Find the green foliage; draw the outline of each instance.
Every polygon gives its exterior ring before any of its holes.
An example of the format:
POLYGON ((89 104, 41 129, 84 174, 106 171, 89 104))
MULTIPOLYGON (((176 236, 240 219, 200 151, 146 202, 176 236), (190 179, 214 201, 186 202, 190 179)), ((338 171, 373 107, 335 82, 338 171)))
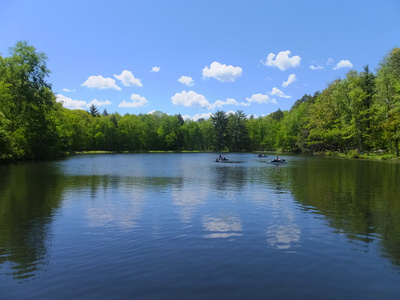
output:
POLYGON ((10 48, 10 56, 5 58, 0 58, 0 95, 1 99, 0 110, 5 121, 1 122, 3 131, 3 141, 5 138, 6 147, 0 150, 2 155, 8 155, 15 158, 43 158, 55 155, 60 152, 59 138, 56 126, 56 111, 58 107, 56 103, 54 94, 51 90, 51 85, 46 82, 46 78, 50 72, 46 67, 47 56, 41 52, 37 52, 35 48, 23 41, 10 48))
POLYGON ((228 116, 227 128, 226 128, 229 138, 228 143, 228 147, 230 151, 240 151, 247 150, 249 146, 248 137, 248 133, 246 124, 248 120, 245 114, 240 109, 235 113, 233 113, 228 116))
POLYGON ((228 117, 224 111, 217 111, 216 113, 211 115, 212 124, 213 124, 216 135, 217 150, 219 151, 223 150, 226 146, 226 141, 228 137, 227 129, 228 123, 228 117))
POLYGON ((89 109, 89 113, 93 116, 91 117, 96 117, 100 116, 100 114, 97 108, 94 104, 92 104, 89 109))

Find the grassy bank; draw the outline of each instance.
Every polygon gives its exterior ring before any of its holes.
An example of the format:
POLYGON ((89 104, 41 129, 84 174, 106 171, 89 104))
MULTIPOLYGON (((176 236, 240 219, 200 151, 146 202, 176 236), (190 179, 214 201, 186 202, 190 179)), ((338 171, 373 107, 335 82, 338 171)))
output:
POLYGON ((395 162, 400 162, 399 158, 392 154, 380 153, 372 153, 374 152, 366 153, 362 153, 362 154, 357 151, 353 150, 350 150, 350 151, 343 153, 336 151, 330 151, 318 152, 314 154, 317 155, 321 155, 331 157, 352 159, 356 159, 377 160, 389 160, 395 162))

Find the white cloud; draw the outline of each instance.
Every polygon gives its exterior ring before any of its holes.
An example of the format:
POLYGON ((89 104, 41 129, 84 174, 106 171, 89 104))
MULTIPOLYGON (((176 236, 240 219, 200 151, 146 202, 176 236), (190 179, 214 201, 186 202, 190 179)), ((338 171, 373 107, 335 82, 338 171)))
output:
POLYGON ((246 98, 247 101, 251 103, 251 102, 262 103, 276 103, 276 101, 275 100, 270 98, 269 96, 265 94, 260 94, 260 93, 258 94, 253 94, 250 98, 246 98))
POLYGON ((290 74, 287 81, 284 81, 282 84, 283 87, 287 87, 288 86, 292 83, 296 81, 297 81, 296 75, 294 74, 290 74))
POLYGON ((318 65, 316 66, 312 65, 311 64, 310 69, 315 70, 324 69, 322 66, 318 65))
POLYGON ((91 76, 81 85, 90 88, 106 89, 111 88, 118 90, 121 90, 121 88, 115 84, 115 80, 111 78, 105 78, 100 75, 96 76, 91 76))
POLYGON ((288 57, 291 53, 291 51, 288 50, 279 52, 276 56, 274 53, 270 53, 267 58, 267 60, 262 62, 263 64, 267 66, 276 67, 283 71, 287 69, 296 67, 300 65, 301 58, 298 56, 288 57))
POLYGON ((185 92, 187 91, 182 91, 181 93, 177 93, 171 98, 174 105, 180 105, 189 107, 190 106, 199 106, 203 108, 208 108, 211 106, 204 96, 193 91, 185 92))
POLYGON ((348 60, 342 60, 332 69, 336 70, 342 68, 353 68, 353 64, 348 60))
POLYGON ((187 91, 182 91, 181 93, 177 93, 171 98, 174 105, 180 105, 189 107, 190 106, 198 106, 210 110, 212 110, 218 107, 221 107, 225 105, 236 105, 247 106, 251 104, 244 102, 238 103, 235 99, 227 98, 226 101, 218 100, 211 104, 204 96, 193 91, 185 92, 187 91))
POLYGON ((137 107, 142 107, 147 105, 148 103, 148 101, 143 97, 137 94, 132 94, 131 96, 131 100, 133 100, 128 102, 124 100, 122 100, 124 101, 117 106, 119 107, 124 107, 128 108, 137 107))
POLYGON ((188 86, 193 86, 194 84, 194 82, 192 78, 187 76, 182 76, 177 80, 183 84, 187 85, 188 86))
POLYGON ((151 111, 146 114, 157 115, 165 115, 163 114, 170 115, 168 113, 164 113, 160 111, 154 110, 151 111))
POLYGON ((213 77, 221 82, 234 82, 237 78, 241 76, 242 72, 242 68, 238 67, 235 67, 231 65, 228 66, 224 64, 221 64, 217 62, 213 62, 208 69, 207 65, 203 70, 202 73, 205 78, 209 77, 213 77))
POLYGON ((291 98, 291 96, 289 96, 285 95, 282 91, 275 87, 274 87, 271 92, 270 95, 274 96, 275 95, 282 98, 291 98))
POLYGON ((121 81, 124 86, 130 86, 134 85, 140 87, 142 87, 143 86, 140 79, 134 77, 131 71, 125 70, 119 75, 114 74, 114 77, 119 80, 121 81))
POLYGON ((332 65, 334 62, 335 61, 331 58, 330 57, 327 61, 326 65, 332 65))
POLYGON ((105 101, 99 101, 96 99, 92 100, 92 101, 88 103, 88 107, 90 107, 92 104, 96 106, 103 106, 112 104, 111 102, 107 100, 105 101))
POLYGON ((245 106, 249 106, 250 104, 251 103, 247 103, 243 102, 239 103, 234 99, 230 98, 226 98, 228 99, 225 101, 218 100, 211 104, 209 109, 214 109, 218 107, 221 107, 225 105, 245 106))
POLYGON ((197 121, 202 118, 206 120, 210 118, 212 114, 211 111, 210 113, 200 114, 195 114, 195 115, 191 117, 190 115, 184 115, 181 117, 185 120, 190 119, 194 121, 197 121))
POLYGON ((155 66, 155 67, 152 68, 151 72, 159 72, 160 71, 160 67, 155 66))
POLYGON ((93 100, 88 103, 88 102, 80 100, 74 100, 61 94, 58 94, 56 100, 58 102, 62 103, 65 108, 74 109, 81 109, 83 110, 88 108, 93 104, 96 106, 102 106, 109 105, 112 103, 108 100, 104 101, 99 101, 96 99, 93 100))
POLYGON ((206 120, 210 118, 212 114, 213 113, 209 113, 205 114, 197 114, 192 117, 192 120, 196 121, 202 118, 206 120))
POLYGON ((70 90, 72 89, 64 88, 63 91, 66 92, 76 92, 76 90, 74 89, 70 90))
POLYGON ((62 103, 65 108, 74 109, 83 109, 87 108, 87 102, 85 101, 78 100, 74 100, 61 94, 58 94, 56 97, 56 101, 62 103))

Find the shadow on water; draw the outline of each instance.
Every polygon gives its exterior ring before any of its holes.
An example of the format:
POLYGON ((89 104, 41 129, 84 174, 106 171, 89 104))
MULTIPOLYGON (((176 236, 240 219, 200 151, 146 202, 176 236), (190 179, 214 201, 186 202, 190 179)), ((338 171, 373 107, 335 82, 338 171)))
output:
MULTIPOLYGON (((361 242, 368 252, 368 244, 378 239, 383 256, 387 257, 395 266, 400 266, 400 184, 400 166, 396 164, 388 164, 380 162, 320 159, 322 160, 310 160, 299 164, 294 168, 290 168, 290 173, 280 178, 290 189, 296 201, 301 204, 304 210, 313 210, 317 209, 318 213, 324 215, 328 220, 330 226, 336 229, 336 232, 344 234, 349 240, 355 243, 361 242)), ((270 177, 271 182, 277 178, 270 177)))
POLYGON ((60 207, 66 191, 87 191, 91 198, 96 198, 100 192, 110 189, 122 189, 141 188, 145 187, 149 190, 160 193, 172 186, 179 189, 183 183, 183 178, 179 176, 171 177, 167 176, 123 177, 112 175, 69 175, 64 173, 57 164, 50 162, 42 162, 14 165, 16 166, 0 166, 0 274, 11 276, 16 280, 23 281, 34 279, 38 272, 45 270, 51 254, 50 248, 52 237, 53 222, 60 207))
POLYGON ((29 164, 0 168, 0 255, 1 257, 0 264, 4 264, 8 263, 11 271, 10 275, 19 280, 26 280, 34 276, 37 271, 45 266, 48 254, 47 250, 52 230, 52 221, 55 213, 58 209, 63 191, 63 180, 58 176, 53 175, 57 173, 53 166, 46 165, 46 168, 38 164, 29 164))

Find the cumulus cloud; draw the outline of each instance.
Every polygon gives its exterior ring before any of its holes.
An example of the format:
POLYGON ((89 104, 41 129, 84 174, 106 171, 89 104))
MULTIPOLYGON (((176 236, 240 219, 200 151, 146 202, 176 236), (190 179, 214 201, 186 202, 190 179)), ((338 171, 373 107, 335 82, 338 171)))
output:
POLYGON ((74 109, 81 109, 83 110, 89 108, 92 104, 96 106, 104 106, 109 105, 112 103, 108 100, 104 101, 100 101, 96 99, 93 100, 89 102, 84 101, 80 100, 74 100, 61 94, 57 94, 56 101, 62 103, 65 108, 74 109))
POLYGON ((283 87, 286 87, 293 83, 293 82, 297 81, 297 79, 295 74, 290 74, 287 81, 284 81, 282 84, 283 87))
POLYGON ((246 100, 250 103, 254 102, 259 103, 272 103, 276 104, 277 103, 275 99, 271 99, 269 96, 269 95, 258 93, 260 94, 253 94, 250 98, 246 98, 246 100))
POLYGON ((121 81, 124 86, 133 86, 133 85, 137 86, 142 87, 142 84, 140 79, 134 77, 131 71, 125 70, 119 75, 114 74, 114 77, 119 80, 121 81))
POLYGON ((214 109, 218 107, 221 107, 225 105, 245 106, 249 106, 250 104, 251 103, 247 103, 243 102, 239 103, 234 99, 230 98, 226 98, 228 99, 225 101, 218 100, 214 102, 214 103, 210 105, 209 109, 214 109))
POLYGON ((177 80, 183 84, 187 85, 188 86, 193 86, 194 84, 194 82, 192 78, 187 76, 182 76, 177 80))
POLYGON ((335 70, 343 68, 353 68, 353 64, 348 60, 341 60, 333 69, 335 70))
POLYGON ((227 98, 226 101, 218 100, 211 104, 204 96, 193 91, 185 92, 187 91, 182 91, 181 93, 177 93, 171 98, 174 105, 180 105, 189 107, 190 106, 196 106, 204 108, 210 110, 227 105, 237 105, 247 106, 250 104, 244 102, 238 103, 235 99, 227 98))
POLYGON ((83 109, 87 108, 87 103, 86 101, 78 100, 74 100, 61 94, 58 94, 56 97, 56 101, 62 103, 65 108, 74 109, 83 109))
POLYGON ((72 92, 76 92, 76 90, 74 89, 70 90, 72 89, 64 88, 63 91, 65 92, 69 92, 67 93, 72 92))
POLYGON ((202 119, 206 120, 210 118, 212 114, 211 111, 210 113, 200 114, 195 114, 195 115, 191 117, 190 115, 184 115, 181 117, 185 120, 190 119, 194 121, 199 121, 197 120, 202 119))
POLYGON ((262 62, 263 64, 267 66, 276 67, 283 71, 287 70, 287 69, 296 67, 300 65, 301 58, 298 56, 289 57, 291 53, 291 51, 287 50, 286 51, 282 51, 277 54, 271 53, 267 56, 267 60, 262 62))
POLYGON ((177 93, 171 98, 174 105, 180 105, 188 107, 191 106, 199 106, 203 108, 208 108, 210 107, 210 103, 208 101, 204 96, 193 91, 185 92, 187 91, 182 91, 181 93, 177 93))
POLYGON ((110 78, 105 78, 100 75, 96 76, 91 76, 81 85, 90 88, 106 89, 111 88, 118 90, 122 90, 121 89, 118 85, 117 86, 114 79, 110 78))
POLYGON ((202 72, 204 78, 212 77, 220 81, 221 82, 233 82, 239 77, 242 75, 242 68, 229 65, 221 64, 217 62, 213 62, 210 66, 211 67, 205 67, 202 72))
POLYGON ((330 57, 327 61, 326 65, 332 65, 334 62, 335 61, 331 58, 330 57))
POLYGON ((310 69, 315 70, 324 69, 322 66, 318 65, 316 66, 312 65, 311 64, 310 69))
POLYGON ((96 106, 103 106, 112 104, 111 102, 107 100, 103 101, 100 101, 96 99, 93 100, 88 103, 88 107, 90 107, 92 104, 96 106))
POLYGON ((271 92, 270 95, 275 96, 277 96, 283 98, 291 98, 291 96, 285 95, 282 91, 275 87, 274 87, 271 92))
POLYGON ((124 101, 117 106, 119 107, 131 108, 134 107, 142 107, 147 105, 148 103, 148 102, 145 98, 137 94, 132 94, 131 97, 130 97, 132 101, 128 101, 122 100, 124 101))
POLYGON ((156 66, 152 68, 151 72, 159 72, 160 71, 160 67, 156 66))
POLYGON ((210 118, 212 114, 213 113, 208 113, 204 114, 195 114, 192 118, 192 120, 196 121, 202 118, 206 120, 210 118))

